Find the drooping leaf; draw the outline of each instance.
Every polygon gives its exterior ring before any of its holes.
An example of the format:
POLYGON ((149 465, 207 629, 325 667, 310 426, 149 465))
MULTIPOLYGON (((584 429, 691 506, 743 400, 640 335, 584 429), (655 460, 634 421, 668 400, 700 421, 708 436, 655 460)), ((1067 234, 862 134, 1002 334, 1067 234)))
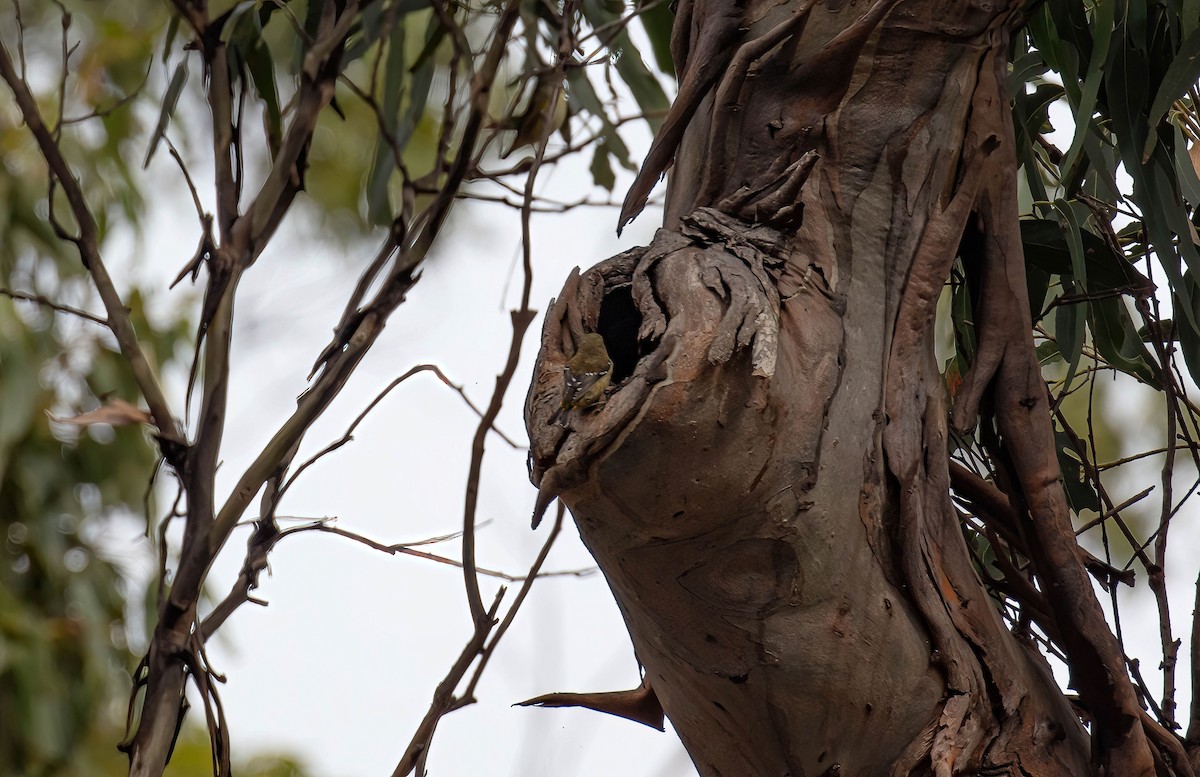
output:
POLYGON ((1100 503, 1099 496, 1092 483, 1087 477, 1082 464, 1067 434, 1056 426, 1054 432, 1059 464, 1062 474, 1062 481, 1070 509, 1078 515, 1084 510, 1100 511, 1100 503))
POLYGON ((392 220, 392 210, 388 196, 389 181, 396 166, 395 153, 391 140, 394 139, 399 120, 399 110, 404 96, 411 86, 406 66, 405 45, 406 30, 402 20, 396 21, 387 41, 387 53, 384 64, 381 112, 383 131, 377 141, 366 188, 368 223, 375 225, 384 225, 392 220))
POLYGON ((278 152, 282 141, 282 117, 279 96, 275 77, 274 60, 266 42, 261 36, 261 31, 254 43, 243 49, 241 53, 245 60, 255 91, 264 102, 268 147, 273 158, 278 152))
MULTIPOLYGON (((1122 255, 1114 254, 1102 238, 1085 229, 1079 229, 1078 234, 1082 258, 1086 271, 1085 279, 1091 292, 1127 289, 1149 289, 1151 283, 1139 270, 1122 255)), ((1046 273, 1071 276, 1075 275, 1072 252, 1061 226, 1054 221, 1039 219, 1023 219, 1020 224, 1024 253, 1029 264, 1046 273)))
POLYGON ((1123 372, 1136 377, 1145 383, 1157 389, 1161 384, 1155 362, 1143 343, 1124 303, 1121 298, 1107 298, 1092 301, 1090 305, 1091 320, 1090 324, 1097 353, 1107 362, 1123 372))
POLYGON ((628 148, 620 136, 616 128, 608 118, 603 106, 586 74, 580 68, 570 68, 566 72, 568 83, 568 101, 574 103, 577 112, 582 111, 600 119, 602 127, 602 137, 612 155, 622 167, 632 171, 636 170, 628 148))
POLYGON ((1117 0, 1096 0, 1093 13, 1093 33, 1091 37, 1092 48, 1078 102, 1073 105, 1076 123, 1075 133, 1070 147, 1061 165, 1062 169, 1069 169, 1083 148, 1085 136, 1089 133, 1100 87, 1104 77, 1104 69, 1110 40, 1114 33, 1117 0))
POLYGON ((590 168, 595 185, 600 186, 611 192, 615 185, 615 175, 609 160, 609 151, 606 143, 596 143, 590 168))
MULTIPOLYGON (((1187 316, 1177 315, 1174 320, 1181 353, 1189 372, 1194 378, 1200 374, 1200 335, 1195 328, 1186 324, 1187 316)), ((1192 318, 1200 320, 1200 310, 1196 310, 1195 306, 1200 303, 1200 284, 1189 270, 1182 278, 1186 288, 1177 292, 1172 299, 1173 306, 1178 310, 1189 304, 1193 305, 1192 318)))
POLYGON ((650 0, 639 3, 639 17, 649 39, 656 64, 661 71, 669 76, 675 75, 673 62, 670 49, 670 39, 674 21, 674 15, 671 4, 663 0, 650 0))
MULTIPOLYGON (((1156 130, 1173 102, 1185 95, 1188 89, 1194 87, 1200 78, 1200 29, 1195 29, 1184 42, 1171 62, 1159 85, 1153 102, 1149 110, 1148 129, 1150 136, 1148 144, 1153 143, 1156 130)), ((1149 144, 1144 152, 1144 157, 1148 157, 1152 149, 1149 144)))
POLYGON ((163 98, 157 123, 151 137, 150 144, 143 163, 143 168, 147 167, 152 159, 159 143, 165 133, 187 79, 188 73, 188 59, 184 58, 176 67, 163 98))
POLYGON ((645 64, 640 52, 629 35, 626 26, 619 23, 623 9, 623 3, 608 3, 603 0, 583 0, 581 7, 584 16, 593 27, 608 30, 600 36, 602 42, 613 52, 615 69, 647 118, 652 130, 656 132, 671 104, 661 85, 645 64))

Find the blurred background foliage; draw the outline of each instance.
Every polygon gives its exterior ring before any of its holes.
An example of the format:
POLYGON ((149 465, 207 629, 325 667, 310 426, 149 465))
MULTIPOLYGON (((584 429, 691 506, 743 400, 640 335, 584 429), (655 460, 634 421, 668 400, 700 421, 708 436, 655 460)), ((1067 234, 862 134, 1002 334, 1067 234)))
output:
MULTIPOLYGON (((151 437, 141 428, 96 426, 85 429, 50 421, 94 408, 110 395, 136 404, 140 396, 106 329, 39 303, 0 298, 0 611, 0 775, 18 777, 126 774, 129 762, 115 747, 122 737, 132 671, 147 640, 140 612, 154 600, 127 575, 131 549, 115 547, 109 534, 114 520, 154 513, 149 485, 158 457, 151 437)), ((63 103, 59 102, 62 68, 62 10, 49 1, 4 6, 0 29, 10 30, 15 12, 26 30, 20 56, 48 119, 68 118, 61 139, 106 238, 141 227, 154 194, 136 168, 144 153, 146 104, 157 108, 152 64, 170 13, 158 0, 136 0, 126 3, 78 2, 69 4, 70 73, 63 103), (99 111, 86 123, 69 121, 99 111)), ((56 238, 48 222, 48 189, 45 165, 6 92, 0 100, 0 286, 91 311, 101 310, 74 247, 56 238)), ((143 293, 133 288, 124 295, 140 338, 161 369, 188 357, 193 327, 184 317, 149 316, 143 293)), ((182 733, 170 773, 181 775, 212 774, 207 735, 189 727, 182 733)), ((243 765, 239 774, 301 777, 305 769, 286 757, 265 757, 243 765)), ((6 34, 4 44, 14 51, 17 40, 6 34)))

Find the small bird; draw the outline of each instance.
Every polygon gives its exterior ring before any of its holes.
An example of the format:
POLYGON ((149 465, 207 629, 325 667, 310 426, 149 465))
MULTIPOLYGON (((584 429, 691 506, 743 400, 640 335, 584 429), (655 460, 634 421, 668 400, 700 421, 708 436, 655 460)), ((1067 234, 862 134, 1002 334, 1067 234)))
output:
POLYGON ((565 426, 566 413, 572 409, 589 407, 599 402, 611 381, 613 364, 607 351, 603 337, 597 333, 587 333, 582 336, 577 351, 564 368, 564 381, 561 407, 549 421, 565 426))

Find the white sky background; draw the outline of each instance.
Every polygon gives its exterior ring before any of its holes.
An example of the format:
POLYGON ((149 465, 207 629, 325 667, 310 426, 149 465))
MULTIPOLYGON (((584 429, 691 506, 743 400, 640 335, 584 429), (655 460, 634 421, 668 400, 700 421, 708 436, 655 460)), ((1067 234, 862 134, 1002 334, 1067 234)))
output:
MULTIPOLYGON (((244 605, 223 627, 207 652, 215 669, 229 678, 220 689, 237 759, 261 750, 295 752, 321 777, 391 774, 448 666, 456 659, 471 630, 460 569, 423 560, 384 554, 333 535, 314 533, 286 538, 275 548, 258 592, 271 606, 244 605)), ((539 580, 494 657, 477 692, 479 703, 446 716, 438 727, 428 765, 430 775, 535 775, 681 777, 696 773, 675 736, 590 711, 512 708, 512 703, 550 691, 618 690, 636 686, 639 677, 626 630, 601 574, 588 577, 539 580)), ((511 336, 509 314, 520 294, 520 224, 515 212, 495 205, 458 204, 421 278, 342 394, 306 437, 298 462, 335 439, 386 384, 416 364, 434 362, 482 408, 504 363, 511 336)), ((462 522, 463 489, 477 417, 431 374, 420 374, 394 390, 357 431, 355 441, 311 468, 285 497, 280 513, 311 519, 337 515, 337 525, 389 544, 457 532, 462 522)), ((371 244, 350 248, 322 241, 302 210, 293 209, 274 243, 244 278, 238 295, 229 414, 217 492, 224 494, 291 411, 315 356, 328 341, 347 295, 373 253, 371 244)), ((513 450, 494 434, 488 436, 479 507, 478 564, 518 575, 527 569, 547 534, 552 515, 535 534, 527 528, 535 492, 526 475, 525 450, 513 450)), ((569 272, 649 240, 661 217, 651 208, 617 241, 615 208, 533 216, 534 306, 543 312, 569 272)), ((192 255, 199 235, 195 212, 177 169, 163 150, 148 171, 154 186, 149 230, 141 246, 114 243, 107 251, 114 266, 132 268, 141 285, 161 291, 192 255)), ((1177 635, 1184 639, 1179 686, 1187 689, 1186 636, 1196 569, 1195 528, 1178 523, 1172 543, 1173 610, 1177 635)), ((1139 568, 1139 590, 1122 604, 1130 651, 1144 658, 1142 670, 1153 692, 1160 688, 1155 614, 1139 568)), ((522 408, 541 327, 540 316, 526 337, 521 363, 497 425, 512 438, 524 443, 522 408)), ((572 200, 591 189, 590 154, 543 172, 541 193, 572 200)), ((249 528, 233 536, 210 576, 209 594, 222 597, 240 569, 249 528)), ((594 566, 569 520, 545 569, 576 569, 594 566)), ((1131 432, 1146 428, 1134 405, 1121 400, 1110 409, 1131 432)), ((205 206, 211 209, 211 178, 200 149, 193 172, 205 206)), ((178 288, 159 304, 195 306, 196 293, 178 288)), ((634 160, 641 160, 649 137, 625 129, 634 160)), ((182 408, 183 375, 167 380, 175 406, 182 408)), ((457 541, 426 549, 457 558, 457 541)), ((620 170, 614 197, 619 200, 631 178, 620 170)), ((500 582, 483 577, 485 603, 500 582)))

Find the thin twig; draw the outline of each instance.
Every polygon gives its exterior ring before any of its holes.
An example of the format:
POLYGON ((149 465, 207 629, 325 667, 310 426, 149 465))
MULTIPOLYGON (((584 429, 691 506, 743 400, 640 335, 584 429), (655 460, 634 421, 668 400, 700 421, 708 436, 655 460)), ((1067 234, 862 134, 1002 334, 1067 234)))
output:
POLYGON ((541 573, 540 570, 560 533, 564 522, 565 508, 562 502, 559 502, 555 521, 540 551, 528 573, 523 579, 524 583, 500 625, 486 647, 466 688, 454 708, 457 709, 475 702, 475 690, 498 644, 511 625, 518 611, 529 592, 535 580, 541 577, 550 577, 560 573, 541 573))
MULTIPOLYGON (((282 530, 280 538, 293 534, 313 531, 334 534, 354 541, 378 551, 393 555, 406 555, 462 569, 462 561, 440 555, 418 550, 415 547, 462 536, 460 531, 451 535, 409 543, 384 544, 363 535, 331 525, 326 520, 282 530)), ((515 575, 501 571, 477 567, 477 571, 481 574, 508 582, 528 582, 533 576, 548 577, 572 577, 577 578, 589 576, 596 571, 595 567, 572 570, 562 570, 539 573, 540 565, 523 575, 515 575)))
POLYGON ((454 703, 453 692, 470 666, 483 649, 487 638, 496 623, 495 616, 506 590, 501 586, 484 618, 476 622, 473 634, 450 669, 435 689, 429 708, 414 734, 399 763, 393 773, 392 777, 406 777, 415 767, 429 747, 437 724, 445 713, 451 709, 454 703))
POLYGON ((191 177, 186 165, 178 151, 165 132, 163 138, 167 145, 170 154, 176 162, 180 169, 193 200, 196 211, 202 225, 205 223, 205 213, 196 187, 191 177))
MULTIPOLYGON (((326 446, 300 465, 287 481, 280 491, 280 495, 284 494, 304 471, 323 457, 341 448, 353 440, 353 433, 371 411, 395 388, 412 376, 422 372, 431 372, 445 385, 456 392, 476 415, 482 417, 483 413, 477 407, 467 396, 462 386, 451 382, 437 365, 422 364, 414 367, 388 384, 367 406, 354 420, 342 437, 326 446)), ((492 430, 514 449, 521 448, 518 444, 493 425, 492 430)))
POLYGON ((37 304, 54 310, 58 312, 75 316, 105 327, 109 329, 109 321, 83 310, 59 303, 53 301, 43 295, 17 291, 0 286, 0 295, 6 296, 13 299, 37 304))
MULTIPOLYGON (((1165 433, 1167 452, 1161 471, 1162 490, 1159 525, 1154 543, 1154 567, 1148 570, 1148 584, 1156 599, 1162 655, 1163 691, 1159 720, 1169 731, 1179 728, 1175 718, 1176 702, 1175 673, 1179 644, 1173 636, 1166 587, 1166 575, 1168 532, 1173 514, 1173 481, 1176 449, 1174 443, 1178 421, 1179 408, 1175 398, 1180 393, 1180 387, 1176 385, 1170 368, 1171 354, 1160 338, 1153 338, 1153 345, 1160 364, 1160 373, 1166 398, 1167 424, 1165 433)), ((1139 299, 1136 304, 1146 323, 1157 319, 1146 299, 1139 299)))
POLYGON ((1098 517, 1089 521, 1075 531, 1077 537, 1092 528, 1104 522, 1145 498, 1154 491, 1155 486, 1149 486, 1126 500, 1117 506, 1102 510, 1098 517))
POLYGON ((119 98, 112 104, 103 108, 97 108, 81 116, 61 118, 58 123, 59 128, 85 122, 97 118, 104 118, 125 107, 135 100, 141 93, 148 82, 152 66, 147 68, 139 85, 127 94, 119 98))

